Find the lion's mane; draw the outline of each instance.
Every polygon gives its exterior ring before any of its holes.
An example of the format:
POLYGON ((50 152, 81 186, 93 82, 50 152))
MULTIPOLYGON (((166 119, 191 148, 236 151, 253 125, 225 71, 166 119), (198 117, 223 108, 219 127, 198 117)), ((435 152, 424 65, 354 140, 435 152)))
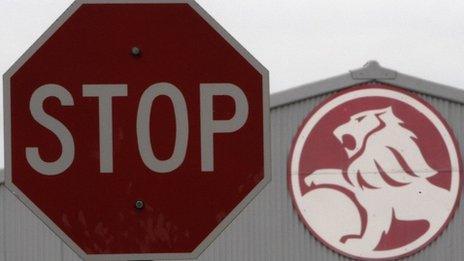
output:
POLYGON ((413 132, 405 128, 401 119, 395 116, 392 110, 386 110, 384 113, 376 115, 381 123, 382 128, 364 137, 363 145, 361 150, 353 156, 346 172, 347 176, 346 179, 353 185, 363 188, 378 188, 386 186, 403 186, 415 181, 413 179, 430 177, 438 173, 426 161, 419 147, 416 142, 417 138, 413 132))

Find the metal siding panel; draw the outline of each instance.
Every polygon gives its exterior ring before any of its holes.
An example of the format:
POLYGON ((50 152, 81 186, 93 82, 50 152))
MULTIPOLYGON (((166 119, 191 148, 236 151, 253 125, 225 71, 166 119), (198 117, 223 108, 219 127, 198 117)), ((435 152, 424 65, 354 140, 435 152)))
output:
POLYGON ((62 261, 82 261, 82 259, 72 250, 63 242, 61 242, 62 261))
POLYGON ((5 218, 6 261, 57 261, 61 260, 61 241, 25 206, 11 193, 2 186, 3 190, 1 194, 5 204, 5 218))
POLYGON ((6 193, 6 189, 4 186, 0 185, 0 261, 5 261, 6 259, 6 248, 5 243, 6 245, 5 236, 5 218, 6 214, 5 209, 5 200, 4 193, 6 193))

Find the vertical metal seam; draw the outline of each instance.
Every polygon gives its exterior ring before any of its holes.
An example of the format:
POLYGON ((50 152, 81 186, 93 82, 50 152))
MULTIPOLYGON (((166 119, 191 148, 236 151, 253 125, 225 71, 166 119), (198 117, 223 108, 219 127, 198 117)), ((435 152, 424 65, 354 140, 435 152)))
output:
POLYGON ((4 236, 3 243, 2 241, 3 246, 4 252, 3 251, 4 260, 7 261, 7 246, 6 241, 7 243, 6 234, 6 197, 5 193, 8 191, 5 191, 6 189, 3 184, 1 186, 3 187, 2 196, 3 212, 1 215, 3 216, 3 224, 2 224, 4 236))

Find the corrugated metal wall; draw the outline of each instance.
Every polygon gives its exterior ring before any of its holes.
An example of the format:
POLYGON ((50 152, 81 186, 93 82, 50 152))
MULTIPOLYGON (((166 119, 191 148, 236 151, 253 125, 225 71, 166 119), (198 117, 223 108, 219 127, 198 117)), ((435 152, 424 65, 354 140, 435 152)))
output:
MULTIPOLYGON (((198 260, 206 260, 242 261, 251 260, 287 261, 306 260, 344 260, 346 259, 329 250, 312 237, 299 220, 293 208, 287 189, 286 177, 287 173, 287 156, 293 135, 306 114, 328 96, 323 95, 284 106, 272 109, 271 117, 272 143, 272 181, 254 200, 204 252, 198 260)), ((74 253, 3 186, 0 186, 0 260, 48 261, 63 260, 70 261, 81 259, 74 253)), ((423 251, 411 257, 410 260, 464 260, 464 247, 463 204, 462 200, 456 215, 441 237, 423 251)), ((459 141, 461 151, 464 151, 464 136, 462 132, 462 128, 464 117, 464 105, 428 96, 420 95, 438 109, 451 125, 459 141)))

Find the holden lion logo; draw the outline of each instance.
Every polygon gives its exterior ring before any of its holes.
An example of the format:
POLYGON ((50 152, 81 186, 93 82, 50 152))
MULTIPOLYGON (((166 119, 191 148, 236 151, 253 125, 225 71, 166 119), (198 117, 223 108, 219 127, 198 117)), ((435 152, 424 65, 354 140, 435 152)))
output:
POLYGON ((444 121, 432 107, 416 96, 392 87, 377 83, 371 83, 349 89, 328 99, 306 119, 295 139, 289 160, 289 190, 300 217, 312 234, 330 248, 350 257, 366 259, 393 259, 417 252, 437 237, 447 225, 456 209, 460 191, 460 156, 453 134, 444 121))

